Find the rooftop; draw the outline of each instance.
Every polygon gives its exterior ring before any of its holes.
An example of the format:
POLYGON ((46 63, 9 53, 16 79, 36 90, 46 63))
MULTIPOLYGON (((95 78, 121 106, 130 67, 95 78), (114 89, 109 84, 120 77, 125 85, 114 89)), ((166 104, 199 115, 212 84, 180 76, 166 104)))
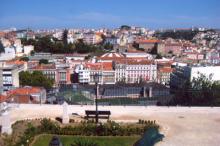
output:
POLYGON ((151 39, 153 40, 149 39, 144 39, 146 40, 139 40, 136 42, 140 44, 141 42, 142 44, 149 43, 159 43, 161 41, 159 40, 151 39))
POLYGON ((35 66, 32 68, 30 69, 35 70, 43 70, 56 69, 56 68, 55 64, 40 64, 42 65, 35 66))
POLYGON ((97 63, 87 63, 86 66, 87 67, 91 69, 92 70, 113 70, 112 62, 101 62, 97 63))
POLYGON ((39 93, 43 88, 38 87, 34 87, 26 86, 22 88, 18 88, 13 90, 8 91, 7 94, 8 96, 15 95, 27 95, 39 93))
POLYGON ((144 59, 140 60, 132 59, 124 59, 122 60, 116 60, 115 63, 117 64, 121 64, 136 65, 147 65, 155 63, 151 60, 144 59))

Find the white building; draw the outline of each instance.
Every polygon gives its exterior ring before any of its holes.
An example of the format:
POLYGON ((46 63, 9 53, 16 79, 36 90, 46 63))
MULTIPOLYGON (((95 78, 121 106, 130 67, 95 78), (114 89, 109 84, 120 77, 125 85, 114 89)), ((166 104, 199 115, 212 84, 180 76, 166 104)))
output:
POLYGON ((88 34, 84 34, 83 39, 84 42, 88 44, 96 44, 96 35, 92 33, 90 34, 89 32, 88 34))
POLYGON ((193 79, 193 78, 197 78, 201 75, 199 74, 202 74, 209 78, 210 74, 212 77, 211 79, 214 81, 220 81, 220 66, 204 66, 206 67, 202 66, 196 66, 194 67, 186 67, 186 75, 189 75, 190 73, 190 81, 194 80, 193 79))
POLYGON ((116 81, 123 81, 127 83, 134 83, 144 81, 156 81, 157 77, 157 65, 152 62, 153 61, 145 60, 139 61, 135 60, 131 60, 127 59, 127 60, 116 61, 115 63, 116 81))
POLYGON ((0 88, 3 88, 4 91, 7 91, 20 86, 19 79, 19 74, 20 72, 25 70, 27 69, 25 64, 11 64, 1 63, 0 66, 0 88))
POLYGON ((23 52, 25 55, 29 55, 31 52, 32 51, 34 50, 34 46, 30 45, 22 47, 24 48, 23 52))
POLYGON ((85 67, 85 65, 81 65, 83 64, 76 66, 76 68, 75 72, 78 73, 78 77, 79 83, 89 83, 90 81, 90 72, 89 68, 85 67))
POLYGON ((16 52, 14 47, 7 47, 3 49, 5 50, 5 51, 1 53, 0 54, 0 61, 10 60, 15 58, 16 56, 16 52))
POLYGON ((113 70, 112 63, 113 62, 100 62, 98 63, 86 63, 88 64, 78 66, 75 71, 78 75, 79 83, 82 83, 95 84, 94 79, 94 75, 97 74, 99 75, 99 84, 115 84, 115 70, 113 70))
POLYGON ((206 76, 208 78, 212 77, 211 78, 212 81, 220 81, 220 66, 177 66, 175 69, 175 73, 174 71, 171 75, 171 81, 170 83, 172 87, 176 88, 180 88, 187 80, 191 81, 195 78, 197 78, 202 74, 206 76))

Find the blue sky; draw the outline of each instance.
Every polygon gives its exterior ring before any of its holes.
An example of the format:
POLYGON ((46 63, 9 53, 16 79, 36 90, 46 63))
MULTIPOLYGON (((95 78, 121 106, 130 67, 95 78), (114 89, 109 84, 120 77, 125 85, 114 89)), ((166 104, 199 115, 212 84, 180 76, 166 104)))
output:
POLYGON ((11 27, 24 28, 30 27, 31 28, 81 28, 118 27, 123 24, 142 26, 152 28, 184 28, 194 26, 211 27, 220 28, 220 0, 0 0, 0 28, 7 28, 11 27))

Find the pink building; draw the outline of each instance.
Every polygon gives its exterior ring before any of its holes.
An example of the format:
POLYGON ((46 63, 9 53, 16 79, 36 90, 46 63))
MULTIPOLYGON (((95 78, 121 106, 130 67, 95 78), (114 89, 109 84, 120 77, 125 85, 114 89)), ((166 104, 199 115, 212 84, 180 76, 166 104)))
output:
POLYGON ((62 84, 71 84, 70 76, 71 74, 71 69, 69 67, 63 66, 57 66, 54 64, 43 64, 36 66, 28 70, 33 71, 40 71, 49 78, 54 80, 55 82, 55 86, 58 86, 62 84))

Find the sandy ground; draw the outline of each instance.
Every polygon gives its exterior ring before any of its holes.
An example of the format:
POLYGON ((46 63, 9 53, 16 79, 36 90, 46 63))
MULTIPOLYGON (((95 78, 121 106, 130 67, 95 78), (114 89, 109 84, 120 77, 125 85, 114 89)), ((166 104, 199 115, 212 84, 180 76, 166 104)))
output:
MULTIPOLYGON (((156 120, 161 126, 161 133, 165 135, 165 137, 162 142, 158 143, 157 146, 220 146, 220 108, 202 107, 160 107, 150 106, 146 107, 136 106, 100 106, 99 109, 102 110, 110 110, 112 115, 111 114, 111 119, 120 122, 136 122, 140 119, 151 120, 156 120)), ((14 122, 18 120, 36 118, 41 118, 45 117, 50 118, 54 118, 62 115, 63 109, 61 105, 32 105, 20 105, 11 109, 10 111, 11 119, 14 122)), ((96 108, 93 106, 78 106, 74 105, 68 107, 68 113, 76 113, 80 115, 84 116, 86 110, 93 110, 96 108)))

